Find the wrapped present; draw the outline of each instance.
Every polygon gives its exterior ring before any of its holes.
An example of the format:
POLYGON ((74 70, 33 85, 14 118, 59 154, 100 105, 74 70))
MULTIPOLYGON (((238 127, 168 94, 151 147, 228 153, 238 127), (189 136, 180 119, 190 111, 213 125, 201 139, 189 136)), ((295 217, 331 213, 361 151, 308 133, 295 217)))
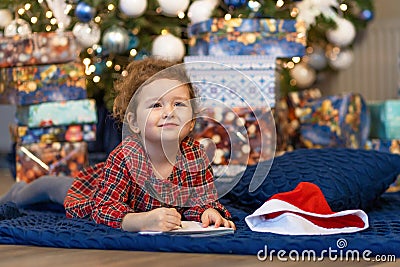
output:
POLYGON ((200 96, 224 103, 227 107, 265 107, 267 103, 271 107, 275 106, 275 95, 276 77, 275 73, 276 65, 276 61, 275 57, 267 56, 250 56, 242 55, 240 56, 227 56, 223 57, 205 56, 187 56, 184 58, 185 66, 191 81, 197 88, 200 96))
POLYGON ((196 125, 192 136, 203 144, 209 157, 214 165, 253 165, 260 161, 268 160, 273 158, 275 150, 275 130, 273 117, 270 109, 266 108, 259 108, 253 109, 249 108, 238 107, 234 108, 209 108, 205 109, 203 114, 196 119, 196 125))
POLYGON ((360 94, 349 93, 349 94, 324 97, 312 102, 306 103, 304 106, 303 113, 299 115, 300 121, 300 134, 301 141, 305 147, 310 148, 333 147, 337 147, 360 148, 364 147, 368 137, 370 125, 370 121, 367 106, 364 100, 360 94))
POLYGON ((387 140, 379 139, 368 139, 365 146, 366 149, 375 150, 383 152, 393 153, 396 154, 400 154, 400 139, 387 140))
MULTIPOLYGON (((372 150, 383 152, 396 154, 400 154, 400 139, 387 140, 379 139, 370 139, 366 141, 365 149, 372 150)), ((387 190, 387 192, 395 192, 400 191, 400 175, 398 175, 397 179, 391 184, 387 190)))
POLYGON ((389 139, 400 139, 400 100, 387 100, 385 101, 376 102, 372 103, 368 103, 368 107, 370 112, 371 120, 370 138, 389 139))
POLYGON ((27 106, 17 106, 16 117, 18 125, 23 126, 27 126, 31 128, 39 127, 54 126, 76 124, 91 124, 97 122, 97 117, 95 101, 91 99, 82 99, 84 100, 79 100, 55 102, 47 102, 45 103, 27 106))
POLYGON ((322 97, 321 91, 317 88, 313 88, 300 91, 290 92, 287 96, 282 98, 277 102, 274 113, 275 117, 277 133, 277 151, 290 151, 294 149, 304 147, 300 141, 300 121, 299 117, 305 112, 305 105, 318 99, 322 97))
POLYGON ((15 138, 16 142, 23 144, 39 143, 40 142, 48 143, 55 142, 77 142, 86 141, 88 142, 96 140, 96 124, 81 124, 79 125, 67 125, 55 126, 36 128, 30 128, 26 126, 15 126, 15 129, 12 134, 15 138))
POLYGON ((35 32, 28 35, 17 35, 10 37, 0 37, 0 67, 6 67, 47 64, 58 63, 63 63, 75 60, 79 57, 80 48, 72 32, 35 32))
POLYGON ((45 65, 4 68, 0 68, 0 104, 12 104, 23 105, 36 104, 45 102, 83 99, 87 98, 86 81, 84 69, 84 64, 77 62, 69 62, 69 63, 45 65))
POLYGON ((74 176, 81 170, 87 166, 87 144, 84 142, 62 142, 64 143, 57 142, 53 143, 38 143, 26 145, 17 145, 16 150, 16 177, 17 181, 24 181, 28 183, 44 175, 61 175, 74 176))
POLYGON ((188 26, 189 45, 189 55, 209 55, 216 56, 239 55, 267 55, 284 58, 296 56, 303 56, 305 53, 306 39, 306 28, 304 23, 293 20, 274 19, 270 18, 256 19, 249 19, 235 18, 228 20, 221 18, 214 18, 188 26))

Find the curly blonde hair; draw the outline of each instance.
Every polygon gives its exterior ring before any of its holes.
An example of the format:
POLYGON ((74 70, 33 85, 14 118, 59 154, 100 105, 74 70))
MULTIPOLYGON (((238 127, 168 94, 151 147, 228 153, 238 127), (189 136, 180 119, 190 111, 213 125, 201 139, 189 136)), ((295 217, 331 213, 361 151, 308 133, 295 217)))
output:
MULTIPOLYGON (((196 99, 196 93, 187 75, 183 66, 178 66, 173 68, 169 68, 181 63, 152 57, 148 57, 144 59, 133 61, 126 67, 127 75, 125 75, 115 82, 114 86, 114 90, 116 94, 113 107, 113 115, 116 120, 120 122, 124 122, 125 113, 132 98, 143 86, 150 83, 156 79, 166 78, 180 81, 188 85, 189 94, 191 99, 196 99), (168 69, 168 71, 162 71, 168 69)), ((192 110, 196 110, 194 106, 192 110)))

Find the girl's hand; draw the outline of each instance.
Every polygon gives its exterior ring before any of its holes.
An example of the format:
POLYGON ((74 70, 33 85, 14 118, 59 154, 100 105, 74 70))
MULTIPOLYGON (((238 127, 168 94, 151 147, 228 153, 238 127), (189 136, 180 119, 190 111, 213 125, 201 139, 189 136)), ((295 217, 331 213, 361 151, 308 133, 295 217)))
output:
POLYGON ((169 231, 175 229, 181 225, 181 216, 175 208, 158 208, 147 212, 137 213, 130 213, 125 216, 122 222, 122 229, 128 231, 169 231))
POLYGON ((175 208, 158 208, 147 212, 146 224, 144 225, 145 229, 143 230, 154 231, 169 231, 174 229, 180 226, 181 224, 181 216, 177 211, 175 208))
POLYGON ((203 227, 207 227, 212 224, 216 227, 222 226, 235 229, 236 231, 236 227, 233 222, 222 217, 220 213, 216 210, 212 208, 207 208, 209 209, 205 210, 201 216, 201 220, 202 224, 203 227))

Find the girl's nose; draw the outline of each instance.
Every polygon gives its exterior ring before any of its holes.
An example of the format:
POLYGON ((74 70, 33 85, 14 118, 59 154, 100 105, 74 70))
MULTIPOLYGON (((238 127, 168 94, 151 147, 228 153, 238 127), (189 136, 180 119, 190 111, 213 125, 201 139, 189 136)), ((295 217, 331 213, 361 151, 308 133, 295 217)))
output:
POLYGON ((174 107, 171 105, 165 105, 163 110, 162 117, 164 119, 169 117, 173 117, 174 115, 174 107))

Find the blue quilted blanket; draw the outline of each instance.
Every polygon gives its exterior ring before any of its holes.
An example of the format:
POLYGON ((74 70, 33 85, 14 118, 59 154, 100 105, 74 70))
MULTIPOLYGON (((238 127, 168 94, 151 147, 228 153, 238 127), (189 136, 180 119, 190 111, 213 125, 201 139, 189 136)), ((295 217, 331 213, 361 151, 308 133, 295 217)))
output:
POLYGON ((66 219, 62 211, 46 207, 49 211, 41 211, 35 208, 28 210, 20 210, 10 203, 0 206, 0 243, 70 248, 110 249, 123 250, 176 252, 212 253, 262 255, 276 252, 282 250, 288 253, 293 250, 299 253, 303 251, 314 251, 318 257, 325 251, 325 255, 330 250, 338 255, 349 250, 357 250, 360 254, 368 250, 368 255, 395 255, 400 258, 400 192, 398 193, 385 193, 368 214, 370 221, 370 228, 364 231, 355 233, 323 236, 286 236, 273 234, 253 232, 245 224, 244 217, 248 214, 239 207, 232 205, 229 201, 223 200, 233 214, 238 230, 232 235, 193 238, 185 236, 157 235, 153 236, 141 235, 137 233, 130 233, 96 224, 90 221, 79 219, 66 219))
MULTIPOLYGON (((282 253, 286 255, 312 251, 317 256, 329 253, 333 256, 358 253, 369 256, 392 255, 400 257, 400 192, 382 194, 400 173, 400 156, 370 151, 341 149, 319 149, 315 150, 297 150, 276 158, 265 180, 257 191, 250 193, 247 189, 256 167, 248 167, 243 177, 231 192, 220 200, 232 214, 238 230, 232 235, 193 238, 188 236, 174 236, 166 234, 156 235, 141 235, 137 233, 131 233, 101 225, 82 219, 67 219, 61 206, 41 205, 24 210, 18 209, 11 203, 0 205, 0 244, 16 244, 71 248, 110 249, 121 250, 179 252, 235 254, 260 255, 282 253), (245 216, 251 213, 273 194, 293 189, 301 181, 312 182, 320 186, 329 204, 336 210, 359 208, 366 210, 368 214, 370 227, 363 231, 354 233, 320 236, 288 236, 266 233, 251 232, 244 220, 245 216)), ((259 168, 265 168, 261 162, 259 168)), ((261 173, 267 173, 266 169, 261 173)))

